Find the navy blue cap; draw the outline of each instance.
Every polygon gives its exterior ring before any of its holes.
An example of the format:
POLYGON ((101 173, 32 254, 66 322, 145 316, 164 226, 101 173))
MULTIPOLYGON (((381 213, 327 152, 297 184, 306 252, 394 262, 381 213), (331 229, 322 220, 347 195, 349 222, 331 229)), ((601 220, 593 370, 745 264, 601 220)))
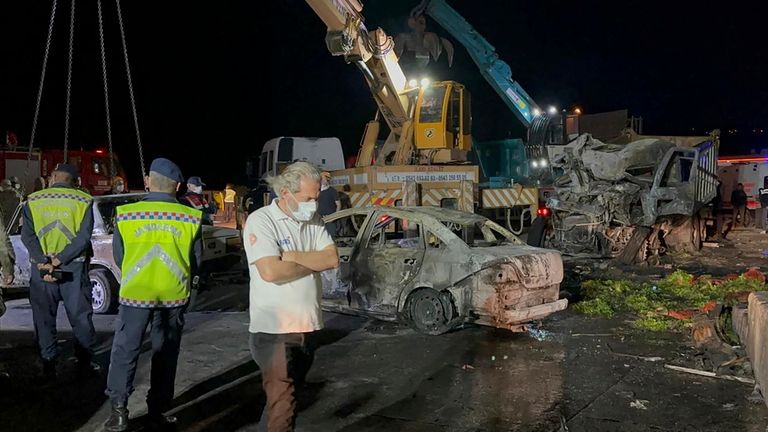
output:
POLYGON ((57 171, 66 173, 70 175, 74 178, 79 178, 80 174, 78 169, 74 166, 70 164, 64 163, 60 163, 55 167, 54 171, 57 171))
POLYGON ((183 182, 183 177, 180 168, 176 164, 169 160, 164 158, 156 158, 151 162, 150 170, 177 182, 183 182))
POLYGON ((198 176, 193 176, 188 179, 187 184, 190 184, 196 186, 206 186, 206 184, 202 182, 201 178, 198 176))

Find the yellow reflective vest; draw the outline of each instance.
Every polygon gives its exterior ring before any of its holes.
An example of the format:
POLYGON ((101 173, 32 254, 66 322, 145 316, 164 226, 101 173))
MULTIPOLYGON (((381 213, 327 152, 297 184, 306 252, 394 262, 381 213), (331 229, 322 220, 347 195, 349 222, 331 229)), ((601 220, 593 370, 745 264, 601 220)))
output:
POLYGON ((43 253, 49 255, 60 253, 74 238, 79 230, 87 210, 92 202, 92 196, 85 192, 70 188, 52 187, 30 194, 27 203, 31 213, 35 232, 39 240, 43 253))
POLYGON ((190 295, 191 257, 194 239, 201 228, 201 211, 176 203, 153 201, 143 201, 117 207, 116 224, 123 242, 124 255, 121 267, 121 284, 118 302, 126 306, 152 308, 177 307, 185 305, 190 295))

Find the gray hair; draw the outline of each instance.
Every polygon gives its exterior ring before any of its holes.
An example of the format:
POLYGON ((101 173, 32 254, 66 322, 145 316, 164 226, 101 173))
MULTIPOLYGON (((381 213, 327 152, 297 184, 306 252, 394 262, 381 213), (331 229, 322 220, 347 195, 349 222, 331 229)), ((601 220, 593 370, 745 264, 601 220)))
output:
POLYGON ((150 191, 154 192, 171 193, 175 193, 177 189, 178 182, 160 174, 154 171, 150 171, 149 177, 150 179, 150 191))
POLYGON ((277 176, 269 176, 266 180, 275 194, 279 195, 282 190, 286 189, 291 192, 298 192, 300 189, 300 183, 302 178, 319 183, 321 178, 318 168, 307 162, 300 161, 287 166, 283 172, 277 176))

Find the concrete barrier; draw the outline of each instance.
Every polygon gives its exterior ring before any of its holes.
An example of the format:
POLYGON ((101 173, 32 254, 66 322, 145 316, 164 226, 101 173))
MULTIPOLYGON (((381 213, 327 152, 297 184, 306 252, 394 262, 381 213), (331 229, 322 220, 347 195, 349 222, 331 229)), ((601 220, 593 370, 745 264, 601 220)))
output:
POLYGON ((749 295, 747 308, 740 306, 734 307, 732 317, 733 326, 746 350, 754 371, 755 378, 763 394, 767 406, 768 404, 768 307, 768 292, 756 292, 749 295))

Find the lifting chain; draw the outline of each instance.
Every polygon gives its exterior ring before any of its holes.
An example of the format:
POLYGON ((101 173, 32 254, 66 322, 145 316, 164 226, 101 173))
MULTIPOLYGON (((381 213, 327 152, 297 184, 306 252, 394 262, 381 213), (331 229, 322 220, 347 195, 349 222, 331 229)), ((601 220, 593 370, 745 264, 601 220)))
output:
POLYGON ((107 133, 107 137, 109 149, 109 167, 110 179, 114 179, 116 172, 114 164, 113 146, 111 126, 111 121, 109 100, 108 91, 108 82, 106 61, 105 48, 105 41, 103 29, 102 6, 101 0, 97 0, 98 17, 101 55, 104 96, 107 133))
POLYGON ((31 132, 24 178, 28 176, 33 147, 42 95, 51 41, 54 26, 55 16, 57 4, 57 0, 53 0, 45 49, 41 75, 37 96, 32 128, 31 132))
POLYGON ((139 127, 135 100, 130 69, 128 58, 127 44, 120 3, 120 0, 116 0, 117 11, 121 36, 124 57, 128 82, 132 112, 133 116, 139 155, 142 178, 146 175, 142 146, 139 127))
POLYGON ((68 163, 68 142, 70 113, 71 88, 73 61, 73 47, 75 23, 75 0, 71 0, 70 23, 69 46, 68 69, 66 91, 66 100, 65 117, 64 130, 63 153, 63 163, 68 163))

